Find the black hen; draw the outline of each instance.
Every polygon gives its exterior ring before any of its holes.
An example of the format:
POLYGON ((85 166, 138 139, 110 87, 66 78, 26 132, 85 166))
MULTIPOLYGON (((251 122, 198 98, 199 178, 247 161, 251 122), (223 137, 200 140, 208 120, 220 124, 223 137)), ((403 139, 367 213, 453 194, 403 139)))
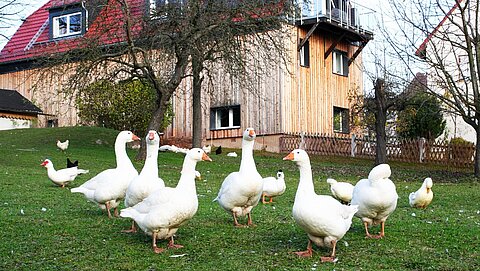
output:
POLYGON ((218 155, 222 153, 222 148, 220 145, 215 151, 216 155, 218 155))
POLYGON ((73 163, 67 156, 67 168, 76 167, 78 167, 78 160, 75 160, 73 163))

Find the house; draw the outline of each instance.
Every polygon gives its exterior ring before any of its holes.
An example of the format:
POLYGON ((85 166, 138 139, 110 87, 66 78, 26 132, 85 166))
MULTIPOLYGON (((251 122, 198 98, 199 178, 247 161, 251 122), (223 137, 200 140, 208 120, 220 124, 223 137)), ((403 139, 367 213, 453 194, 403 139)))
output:
POLYGON ((39 114, 43 113, 41 109, 40 109, 27 99, 21 95, 17 92, 12 90, 0 89, 0 130, 6 130, 20 128, 29 128, 33 126, 37 120, 39 114))
MULTIPOLYGON (((298 1, 302 8, 289 25, 291 37, 288 41, 292 61, 288 68, 277 64, 272 66, 270 71, 257 79, 255 93, 242 88, 240 82, 225 75, 221 68, 211 70, 209 81, 203 84, 203 97, 202 104, 204 129, 203 135, 205 144, 239 147, 241 143, 241 135, 244 128, 251 127, 255 128, 259 137, 256 146, 269 151, 278 151, 279 137, 287 133, 313 133, 350 134, 349 113, 350 108, 349 95, 363 92, 362 50, 373 37, 373 33, 363 25, 362 7, 349 0, 316 0, 314 1, 298 1), (222 91, 211 91, 213 86, 222 91)), ((45 126, 53 117, 57 119, 60 126, 76 125, 82 120, 78 118, 74 102, 55 92, 58 86, 49 86, 40 91, 29 93, 38 71, 32 64, 35 60, 53 52, 55 47, 59 52, 79 45, 76 38, 85 35, 95 35, 95 16, 102 16, 102 11, 92 17, 81 1, 69 0, 52 0, 29 17, 0 53, 0 87, 10 88, 35 97, 42 109, 50 115, 40 122, 45 126)), ((173 123, 164 132, 164 139, 192 138, 192 82, 188 77, 182 83, 172 100, 174 115, 173 123)), ((139 14, 145 11, 142 0, 129 0, 132 14, 139 14)), ((116 41, 104 40, 108 43, 122 41, 121 37, 116 41)))
POLYGON ((450 85, 450 88, 455 88, 455 92, 461 96, 463 101, 460 103, 452 99, 447 103, 444 102, 445 110, 444 117, 446 121, 446 127, 442 139, 449 139, 459 137, 471 142, 476 143, 476 133, 474 128, 465 122, 458 112, 463 111, 473 120, 476 113, 474 95, 467 95, 467 93, 474 93, 472 86, 472 78, 468 59, 471 54, 475 59, 476 51, 475 49, 470 50, 466 45, 464 35, 460 27, 465 20, 475 30, 474 24, 476 20, 462 19, 462 9, 465 17, 476 13, 476 6, 477 1, 458 1, 445 15, 443 18, 429 34, 418 48, 415 54, 419 57, 424 60, 428 67, 427 74, 429 88, 432 89, 444 97, 451 97, 450 93, 446 91, 446 85, 450 85))

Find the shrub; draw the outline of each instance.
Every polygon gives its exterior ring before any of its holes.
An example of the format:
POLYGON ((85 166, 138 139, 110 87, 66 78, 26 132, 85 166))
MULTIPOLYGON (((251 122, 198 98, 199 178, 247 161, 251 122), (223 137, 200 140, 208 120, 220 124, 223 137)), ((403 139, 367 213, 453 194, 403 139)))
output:
POLYGON ((93 122, 97 125, 118 130, 130 130, 138 134, 142 134, 146 131, 149 122, 156 107, 156 103, 157 95, 155 90, 149 85, 139 80, 131 80, 115 83, 104 80, 93 83, 80 91, 77 100, 77 104, 79 111, 79 115, 82 120, 88 122, 93 122))

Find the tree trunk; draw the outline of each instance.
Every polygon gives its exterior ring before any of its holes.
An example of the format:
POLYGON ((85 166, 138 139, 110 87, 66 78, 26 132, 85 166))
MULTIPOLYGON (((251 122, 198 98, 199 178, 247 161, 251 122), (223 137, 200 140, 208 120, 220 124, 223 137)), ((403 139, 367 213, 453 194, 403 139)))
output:
POLYGON ((192 147, 202 147, 202 142, 203 138, 202 133, 203 128, 202 117, 202 103, 201 94, 203 77, 201 75, 202 67, 200 62, 195 58, 192 59, 193 81, 193 130, 192 147))
POLYGON ((476 129, 476 142, 475 147, 476 153, 475 151, 474 170, 474 174, 476 178, 480 177, 480 127, 477 126, 476 129))
MULTIPOLYGON (((150 130, 155 130, 160 133, 164 131, 160 129, 162 125, 166 109, 168 105, 171 95, 160 94, 159 100, 159 104, 157 108, 154 112, 151 119, 146 132, 150 130)), ((138 160, 145 160, 146 156, 146 148, 144 140, 142 139, 142 142, 141 147, 138 152, 135 159, 138 160)), ((142 136, 138 137, 142 138, 142 136)))
POLYGON ((387 161, 386 144, 386 133, 385 129, 386 123, 386 117, 387 111, 386 98, 384 86, 384 81, 381 79, 377 79, 375 86, 375 102, 376 106, 375 115, 375 121, 376 143, 376 156, 375 163, 376 165, 388 162, 387 161))

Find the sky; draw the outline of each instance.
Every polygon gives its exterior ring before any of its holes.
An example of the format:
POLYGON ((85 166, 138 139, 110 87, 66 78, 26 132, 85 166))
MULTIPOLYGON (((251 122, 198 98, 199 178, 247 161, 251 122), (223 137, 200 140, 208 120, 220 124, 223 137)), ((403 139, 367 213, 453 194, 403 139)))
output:
MULTIPOLYGON (((12 18, 13 19, 8 21, 8 24, 0 21, 0 31, 3 31, 3 35, 10 37, 13 35, 23 22, 24 18, 25 19, 36 10, 49 1, 50 0, 38 0, 34 1, 22 0, 17 0, 21 5, 15 8, 15 12, 19 12, 12 18)), ((0 36, 0 51, 4 47, 8 40, 0 36)), ((4 4, 7 1, 0 0, 0 5, 4 4)))

